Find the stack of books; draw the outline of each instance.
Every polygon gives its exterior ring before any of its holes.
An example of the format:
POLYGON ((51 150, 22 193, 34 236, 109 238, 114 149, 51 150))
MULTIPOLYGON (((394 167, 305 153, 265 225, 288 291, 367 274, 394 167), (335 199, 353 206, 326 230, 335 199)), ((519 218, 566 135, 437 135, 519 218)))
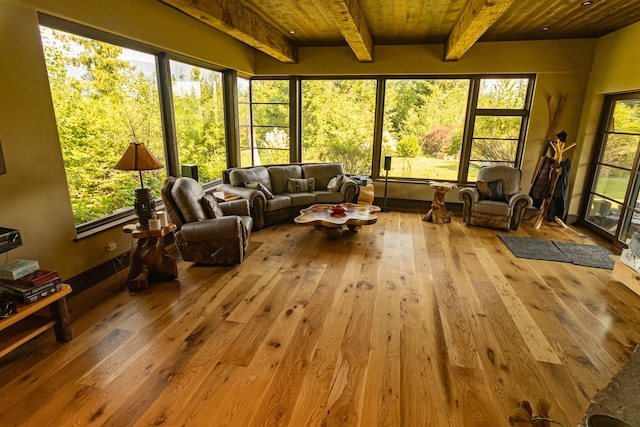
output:
POLYGON ((61 279, 57 271, 40 269, 37 261, 29 260, 16 260, 12 262, 4 265, 0 265, 0 292, 4 298, 23 304, 28 304, 33 303, 44 297, 61 290, 61 279))

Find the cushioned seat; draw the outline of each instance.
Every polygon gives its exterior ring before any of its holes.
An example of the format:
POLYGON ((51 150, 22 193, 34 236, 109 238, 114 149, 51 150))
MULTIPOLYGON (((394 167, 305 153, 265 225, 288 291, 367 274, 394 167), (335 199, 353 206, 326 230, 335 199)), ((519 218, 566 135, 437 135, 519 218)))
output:
POLYGON ((521 171, 508 165, 495 165, 481 168, 478 172, 476 187, 468 187, 461 190, 458 197, 464 202, 463 218, 465 222, 471 225, 476 225, 507 230, 517 230, 520 224, 526 208, 532 205, 532 199, 528 194, 520 193, 521 171))
POLYGON ((212 195, 207 195, 201 186, 194 179, 185 177, 180 178, 168 177, 165 181, 161 191, 163 200, 170 219, 177 227, 175 234, 176 245, 183 260, 202 264, 225 265, 241 263, 244 258, 253 224, 253 220, 249 214, 249 205, 247 200, 237 200, 229 202, 218 203, 212 195))

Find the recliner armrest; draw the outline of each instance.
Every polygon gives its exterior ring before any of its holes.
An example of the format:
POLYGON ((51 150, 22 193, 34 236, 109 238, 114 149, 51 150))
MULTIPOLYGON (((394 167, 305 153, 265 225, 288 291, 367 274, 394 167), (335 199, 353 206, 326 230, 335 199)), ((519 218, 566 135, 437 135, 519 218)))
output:
POLYGON ((460 200, 465 200, 464 197, 467 194, 470 199, 472 204, 474 204, 480 200, 480 194, 476 187, 466 187, 462 189, 461 189, 458 195, 460 200))
POLYGON ((219 205, 225 215, 229 215, 248 216, 250 215, 249 206, 249 201, 245 199, 235 200, 227 202, 220 202, 219 205))
POLYGON ((532 199, 528 194, 524 193, 519 193, 512 195, 509 200, 508 203, 511 209, 512 209, 519 200, 527 200, 527 204, 526 207, 529 207, 533 205, 533 203, 532 199))
POLYGON ((242 237, 242 228, 240 216, 235 215, 231 215, 223 217, 188 223, 183 225, 180 231, 182 237, 186 242, 207 241, 218 239, 242 237))

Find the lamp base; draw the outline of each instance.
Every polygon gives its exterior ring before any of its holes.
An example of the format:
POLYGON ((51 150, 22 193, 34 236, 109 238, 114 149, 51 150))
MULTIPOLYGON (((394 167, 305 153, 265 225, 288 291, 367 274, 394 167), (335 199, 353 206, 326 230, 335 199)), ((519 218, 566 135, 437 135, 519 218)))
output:
POLYGON ((144 187, 142 188, 135 188, 134 207, 138 220, 137 227, 141 229, 149 229, 149 220, 155 218, 155 201, 149 187, 144 187))

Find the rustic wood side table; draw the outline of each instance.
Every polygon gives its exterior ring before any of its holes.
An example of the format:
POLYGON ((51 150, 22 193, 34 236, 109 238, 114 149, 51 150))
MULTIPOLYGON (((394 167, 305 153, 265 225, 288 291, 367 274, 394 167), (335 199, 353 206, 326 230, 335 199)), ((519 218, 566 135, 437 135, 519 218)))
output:
POLYGON ((177 263, 175 259, 167 254, 164 245, 164 236, 169 234, 176 230, 176 225, 171 223, 166 226, 162 227, 158 230, 138 229, 134 226, 130 225, 124 227, 123 232, 132 234, 135 241, 132 251, 132 259, 129 273, 124 285, 130 291, 137 291, 143 288, 148 288, 148 282, 156 282, 174 280, 178 278, 177 263))
POLYGON ((450 222, 451 220, 449 213, 447 212, 444 198, 446 193, 456 188, 458 184, 445 182, 429 181, 428 185, 435 190, 434 196, 431 207, 423 219, 425 221, 431 221, 437 224, 442 224, 450 222))

